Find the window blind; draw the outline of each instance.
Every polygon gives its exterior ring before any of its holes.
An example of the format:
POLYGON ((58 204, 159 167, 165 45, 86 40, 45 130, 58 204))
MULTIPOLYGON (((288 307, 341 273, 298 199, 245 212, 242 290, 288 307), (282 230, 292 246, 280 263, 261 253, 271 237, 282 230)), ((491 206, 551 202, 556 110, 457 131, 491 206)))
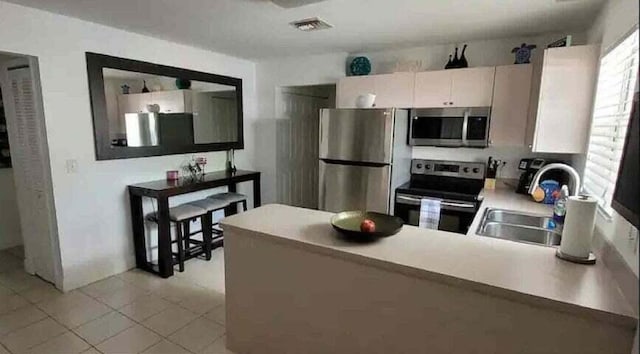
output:
POLYGON ((586 192, 598 199, 599 205, 603 211, 609 215, 612 213, 611 202, 616 182, 632 106, 632 101, 638 75, 638 29, 628 36, 601 59, 598 79, 586 162, 584 174, 584 188, 586 192))

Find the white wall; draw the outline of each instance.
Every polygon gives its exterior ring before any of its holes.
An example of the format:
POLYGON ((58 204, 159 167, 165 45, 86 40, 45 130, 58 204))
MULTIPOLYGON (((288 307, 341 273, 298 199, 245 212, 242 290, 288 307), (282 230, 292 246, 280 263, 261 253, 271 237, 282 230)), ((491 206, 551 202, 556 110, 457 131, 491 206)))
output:
POLYGON ((368 57, 372 61, 372 74, 394 73, 396 67, 404 64, 417 62, 421 63, 421 70, 442 70, 447 62, 449 54, 453 54, 457 45, 461 51, 463 43, 468 45, 465 55, 470 67, 503 65, 514 64, 515 55, 511 51, 514 47, 518 47, 523 43, 538 45, 533 52, 533 57, 540 56, 548 44, 569 34, 573 36, 573 44, 584 44, 586 40, 586 34, 582 32, 575 33, 553 33, 536 36, 496 39, 426 46, 402 49, 370 52, 354 53, 349 56, 350 58, 361 55, 368 57))
MULTIPOLYGON (((273 159, 275 148, 275 119, 283 117, 276 117, 275 103, 277 90, 283 86, 311 85, 333 83, 346 76, 348 63, 351 58, 360 55, 367 56, 371 61, 373 74, 393 73, 398 65, 405 66, 421 62, 421 70, 438 70, 443 68, 449 56, 457 44, 444 44, 410 48, 361 53, 341 53, 322 55, 272 59, 258 62, 257 73, 260 123, 262 125, 259 154, 265 155, 259 159, 260 170, 265 172, 265 189, 263 197, 265 201, 275 201, 275 159, 273 159)), ((539 45, 533 55, 540 55, 547 44, 567 35, 560 33, 528 37, 510 38, 468 42, 466 55, 470 66, 488 66, 514 64, 514 55, 510 51, 523 43, 539 45)), ((532 156, 525 148, 449 149, 421 147, 413 149, 413 158, 450 159, 468 161, 485 161, 491 156, 508 161, 501 177, 518 178, 517 163, 521 157, 532 156)), ((578 44, 585 44, 586 33, 573 33, 573 43, 578 44)), ((566 155, 559 155, 554 158, 567 159, 566 155)))
POLYGON ((275 202, 277 193, 276 188, 276 120, 284 117, 276 117, 276 93, 282 86, 295 86, 329 84, 334 84, 341 78, 345 76, 345 69, 347 53, 337 53, 335 54, 305 56, 267 60, 257 64, 258 102, 258 111, 259 118, 258 125, 260 133, 256 135, 256 168, 263 172, 263 203, 275 202))
MULTIPOLYGON (((631 30, 639 24, 639 0, 611 0, 608 1, 592 27, 588 32, 588 43, 600 43, 603 54, 616 44, 631 30)), ((621 255, 635 274, 639 276, 638 249, 638 231, 615 211, 611 221, 599 214, 596 221, 596 226, 599 232, 608 239, 621 255), (629 238, 635 234, 635 238, 629 238)), ((579 171, 583 171, 586 157, 584 154, 575 157, 575 164, 579 166, 579 171)))
POLYGON ((24 244, 23 243, 21 233, 20 222, 13 173, 13 169, 8 168, 4 168, 0 170, 0 250, 24 244))
MULTIPOLYGON (((0 51, 38 56, 41 77, 45 116, 50 155, 65 291, 125 270, 135 266, 126 185, 134 183, 163 178, 166 170, 177 168, 186 159, 184 155, 105 161, 95 161, 92 120, 86 70, 85 52, 89 51, 242 78, 244 86, 245 150, 236 153, 238 168, 252 168, 255 136, 256 101, 255 64, 249 61, 103 26, 71 18, 0 1, 0 51), (78 173, 67 174, 64 162, 70 159, 78 160, 78 173)), ((208 157, 210 170, 224 168, 224 152, 199 154, 208 157)))

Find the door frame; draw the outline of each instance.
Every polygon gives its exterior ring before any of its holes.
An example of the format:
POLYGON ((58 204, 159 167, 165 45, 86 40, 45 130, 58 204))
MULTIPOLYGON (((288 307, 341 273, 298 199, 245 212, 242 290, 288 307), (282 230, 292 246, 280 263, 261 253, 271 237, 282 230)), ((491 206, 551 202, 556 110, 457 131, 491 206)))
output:
MULTIPOLYGON (((33 90, 34 108, 38 117, 40 146, 40 156, 43 166, 42 170, 44 174, 43 189, 46 205, 47 225, 50 249, 37 252, 31 248, 39 243, 32 239, 35 235, 24 234, 24 226, 22 235, 25 252, 24 268, 27 273, 37 276, 38 272, 33 255, 37 253, 50 255, 50 265, 52 269, 48 270, 54 279, 45 279, 53 282, 58 289, 63 289, 63 276, 59 238, 54 198, 50 159, 42 94, 38 57, 16 54, 8 54, 19 58, 11 60, 0 62, 0 81, 3 87, 8 87, 8 69, 18 66, 26 66, 30 68, 33 90)), ((11 132, 15 129, 15 117, 12 113, 14 109, 12 101, 7 104, 6 98, 11 96, 10 91, 5 89, 3 93, 10 144, 15 132, 11 132)), ((20 204, 24 202, 25 195, 16 188, 18 206, 20 210, 20 204)), ((23 212, 19 211, 21 226, 34 221, 26 220, 23 212)), ((14 179, 16 176, 16 168, 21 162, 12 160, 14 179)))

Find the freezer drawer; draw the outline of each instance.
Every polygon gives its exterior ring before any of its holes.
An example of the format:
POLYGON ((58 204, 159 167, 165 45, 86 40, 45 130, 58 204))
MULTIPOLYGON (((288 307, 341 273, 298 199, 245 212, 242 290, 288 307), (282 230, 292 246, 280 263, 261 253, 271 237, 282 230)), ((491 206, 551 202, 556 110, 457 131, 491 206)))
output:
POLYGON ((324 159, 380 163, 391 163, 393 139, 394 109, 322 109, 320 117, 320 135, 319 158, 324 159))
POLYGON ((350 165, 326 162, 321 160, 319 164, 320 177, 319 182, 319 209, 332 212, 339 212, 349 210, 362 210, 389 213, 390 180, 391 170, 391 165, 370 166, 350 165))

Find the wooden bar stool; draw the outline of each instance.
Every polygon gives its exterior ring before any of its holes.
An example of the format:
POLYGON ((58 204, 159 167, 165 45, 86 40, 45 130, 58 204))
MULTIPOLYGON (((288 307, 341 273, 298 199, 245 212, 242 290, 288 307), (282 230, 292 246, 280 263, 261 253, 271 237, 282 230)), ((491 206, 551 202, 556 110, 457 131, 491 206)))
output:
POLYGON ((208 199, 218 200, 225 201, 228 205, 232 206, 236 206, 236 213, 237 211, 237 207, 240 203, 243 207, 243 211, 247 211, 247 196, 239 193, 233 192, 225 192, 223 193, 214 194, 208 197, 208 199))
MULTIPOLYGON (((184 272, 185 250, 183 246, 183 240, 186 233, 183 233, 183 229, 186 225, 187 229, 190 222, 198 218, 202 219, 209 212, 205 209, 194 205, 183 204, 169 208, 170 221, 176 225, 176 241, 171 242, 177 242, 178 253, 173 253, 176 257, 180 272, 184 272)), ((147 215, 146 219, 153 222, 158 222, 157 212, 154 212, 147 215)))
POLYGON ((222 238, 222 231, 214 228, 218 223, 213 222, 213 213, 217 211, 222 210, 229 207, 229 203, 223 200, 206 198, 187 203, 196 207, 206 210, 209 215, 208 220, 210 220, 210 224, 205 225, 204 220, 201 224, 201 231, 191 232, 187 225, 185 236, 185 249, 188 250, 192 249, 192 244, 196 247, 201 247, 204 251, 205 256, 207 260, 211 260, 211 253, 212 243, 222 238), (200 241, 190 237, 203 231, 205 227, 209 227, 216 236, 207 243, 206 240, 200 241))

